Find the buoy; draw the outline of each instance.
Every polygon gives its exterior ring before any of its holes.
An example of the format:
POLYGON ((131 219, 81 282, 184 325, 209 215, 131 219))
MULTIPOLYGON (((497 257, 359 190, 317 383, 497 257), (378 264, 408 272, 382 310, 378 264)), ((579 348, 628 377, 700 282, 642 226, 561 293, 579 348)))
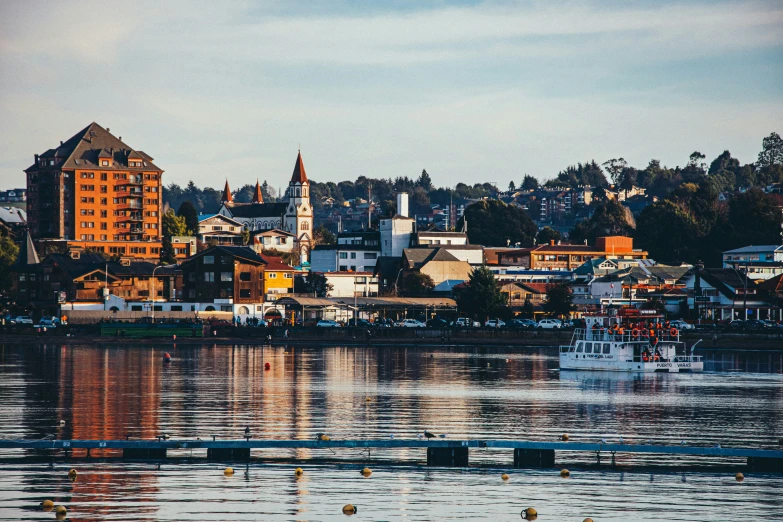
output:
POLYGON ((224 471, 224 476, 232 476, 234 473, 234 471, 232 467, 227 467, 224 471))
POLYGON ((295 476, 299 477, 303 475, 303 470, 300 468, 296 468, 295 471, 295 476))
POLYGON ((357 507, 351 504, 345 504, 347 505, 343 506, 342 511, 345 515, 352 515, 357 513, 358 511, 357 507))
POLYGON ((562 469, 560 472, 560 476, 564 478, 566 478, 570 476, 570 471, 567 469, 562 469))
POLYGON ((565 433, 561 435, 560 440, 563 441, 568 441, 569 439, 569 435, 566 433, 565 433))
POLYGON ((537 510, 534 508, 530 507, 525 509, 522 513, 523 517, 528 520, 533 520, 537 519, 537 510))
POLYGON ((588 517, 583 520, 583 522, 594 522, 593 519, 588 517))
POLYGON ((505 473, 501 475, 501 479, 504 481, 510 480, 509 479, 509 475, 505 473))
POLYGON ((55 509, 57 515, 64 515, 67 513, 67 509, 63 506, 62 505, 58 505, 55 509))
POLYGON ((744 480, 744 475, 740 472, 741 473, 736 473, 735 477, 738 482, 740 482, 744 480))
POLYGON ((362 469, 360 473, 365 477, 370 477, 372 474, 372 470, 369 468, 366 467, 362 469))
POLYGON ((51 500, 47 499, 40 503, 40 507, 42 507, 44 511, 51 511, 54 507, 54 502, 51 500))
POLYGON ((171 360, 171 356, 167 351, 163 356, 163 362, 170 362, 171 360))
POLYGON ((59 423, 60 426, 65 426, 66 423, 65 420, 60 420, 59 423))
POLYGON ((319 433, 316 438, 321 441, 330 441, 331 439, 330 437, 322 433, 319 433))
POLYGON ((269 370, 271 369, 271 365, 268 361, 264 366, 265 370, 269 370))
POLYGON ((75 479, 77 475, 77 471, 74 469, 70 469, 68 473, 69 478, 74 479, 75 479))
POLYGON ((372 399, 370 397, 366 397, 365 401, 368 402, 372 402, 372 399))

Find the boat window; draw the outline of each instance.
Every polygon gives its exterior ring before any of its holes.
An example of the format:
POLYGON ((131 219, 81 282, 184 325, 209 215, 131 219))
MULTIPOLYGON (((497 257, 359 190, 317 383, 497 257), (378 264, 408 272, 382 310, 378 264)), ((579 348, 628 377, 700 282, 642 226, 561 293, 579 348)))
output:
POLYGON ((603 346, 603 354, 609 354, 610 352, 610 344, 608 343, 604 343, 603 346))
POLYGON ((583 343, 580 342, 577 346, 576 351, 578 353, 582 353, 583 349, 583 343))
POLYGON ((586 343, 585 348, 585 353, 592 353, 592 343, 586 343))
POLYGON ((574 352, 575 350, 575 345, 571 344, 568 351, 570 352, 574 352))

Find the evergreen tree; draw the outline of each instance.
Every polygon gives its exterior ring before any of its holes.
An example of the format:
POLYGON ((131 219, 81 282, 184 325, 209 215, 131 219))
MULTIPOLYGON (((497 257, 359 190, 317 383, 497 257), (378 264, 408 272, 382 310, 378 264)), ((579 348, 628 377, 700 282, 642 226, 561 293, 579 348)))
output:
POLYGON ((543 305, 544 310, 548 313, 559 317, 568 316, 575 308, 573 304, 573 294, 567 282, 548 284, 546 292, 547 297, 543 305))
POLYGON ((501 291, 493 273, 488 267, 482 266, 473 270, 467 283, 462 287, 455 289, 455 296, 460 311, 468 316, 484 319, 495 317, 500 309, 506 305, 506 298, 501 291))
POLYGON ((171 241, 170 236, 164 236, 162 242, 162 246, 160 254, 160 264, 166 265, 168 264, 172 264, 176 262, 175 252, 171 241))
POLYGON ((185 218, 185 223, 188 235, 194 235, 198 233, 199 227, 198 212, 192 202, 188 201, 184 201, 180 206, 177 212, 178 216, 185 218))
POLYGON ((431 179, 425 168, 423 169, 421 174, 419 178, 417 179, 416 184, 417 187, 421 187, 425 191, 429 192, 433 187, 431 179))

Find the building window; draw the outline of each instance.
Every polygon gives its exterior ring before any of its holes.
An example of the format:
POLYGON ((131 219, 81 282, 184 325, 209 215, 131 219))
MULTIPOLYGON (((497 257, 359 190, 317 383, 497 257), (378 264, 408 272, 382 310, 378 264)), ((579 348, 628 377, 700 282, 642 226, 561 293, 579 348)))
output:
POLYGON ((377 253, 364 253, 364 259, 377 259, 377 253))
POLYGON ((203 259, 203 264, 214 264, 215 259, 214 256, 204 256, 203 259))
POLYGON ((101 166, 109 166, 109 161, 107 160, 101 160, 101 166))
POLYGON ((214 272, 204 272, 204 281, 207 282, 214 282, 214 272))
POLYGON ((346 259, 348 258, 348 254, 345 252, 340 252, 339 255, 339 259, 346 259))
POLYGON ((251 281, 251 273, 249 272, 241 272, 240 275, 240 281, 251 281))
POLYGON ((251 297, 251 293, 250 289, 240 289, 240 298, 249 298, 251 297))
POLYGON ((356 259, 356 254, 355 252, 351 252, 350 257, 352 259, 356 259))
POLYGON ((293 274, 291 273, 285 273, 284 276, 285 279, 293 279, 293 274))
POLYGON ((233 273, 231 272, 221 272, 221 278, 220 280, 224 282, 229 281, 233 281, 233 273))
POLYGON ((277 278, 277 274, 275 273, 269 273, 268 276, 269 279, 275 279, 277 278))

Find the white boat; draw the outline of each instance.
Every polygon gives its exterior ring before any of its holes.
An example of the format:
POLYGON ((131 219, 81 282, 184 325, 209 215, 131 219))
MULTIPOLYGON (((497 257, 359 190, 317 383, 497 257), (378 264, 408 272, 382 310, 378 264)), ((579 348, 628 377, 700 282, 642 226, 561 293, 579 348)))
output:
POLYGON ((586 328, 579 328, 575 330, 569 345, 560 347, 560 369, 565 370, 597 370, 627 372, 703 372, 702 356, 693 356, 694 343, 689 354, 684 342, 680 341, 678 330, 669 326, 655 310, 619 309, 607 313, 584 316, 586 328))

